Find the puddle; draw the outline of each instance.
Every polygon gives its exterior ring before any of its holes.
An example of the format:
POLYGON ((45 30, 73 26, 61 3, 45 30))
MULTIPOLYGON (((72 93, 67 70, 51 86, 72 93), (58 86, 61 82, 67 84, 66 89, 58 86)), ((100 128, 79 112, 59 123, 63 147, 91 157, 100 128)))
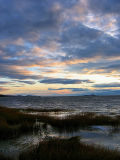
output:
POLYGON ((93 130, 89 131, 91 130, 82 130, 80 131, 81 141, 86 143, 89 144, 100 145, 106 147, 110 149, 116 149, 120 150, 120 134, 119 129, 116 133, 116 129, 108 126, 93 126, 93 130))
POLYGON ((81 137, 81 141, 88 144, 91 144, 104 146, 111 149, 116 149, 120 150, 120 130, 116 128, 113 128, 109 126, 94 126, 87 128, 82 128, 77 131, 73 132, 68 132, 60 133, 56 131, 49 125, 48 124, 45 128, 44 126, 43 128, 44 124, 40 123, 39 129, 37 132, 34 128, 33 133, 25 135, 15 139, 9 140, 0 141, 0 152, 1 152, 6 156, 13 157, 17 160, 18 157, 21 152, 25 150, 34 145, 37 145, 39 142, 40 141, 47 138, 59 137, 64 138, 69 138, 75 136, 79 136, 81 137))
MULTIPOLYGON (((77 131, 69 132, 65 131, 61 133, 54 129, 49 125, 44 125, 46 124, 37 121, 37 118, 36 121, 34 125, 33 124, 33 129, 32 133, 21 136, 20 137, 15 139, 7 140, 0 141, 0 153, 1 153, 6 156, 11 157, 13 157, 17 160, 20 153, 33 146, 39 144, 39 141, 41 141, 45 139, 56 137, 63 138, 68 138, 76 136, 78 136, 80 137, 82 142, 89 144, 99 145, 112 149, 116 149, 120 151, 120 128, 114 128, 110 126, 94 126, 83 128, 81 128, 77 131)), ((31 114, 38 115, 38 114, 50 116, 62 119, 66 117, 66 116, 75 115, 79 114, 81 112, 76 110, 74 111, 70 111, 50 112, 26 112, 26 114, 31 114)))
POLYGON ((35 128, 34 126, 33 131, 33 132, 19 137, 19 138, 12 139, 6 140, 1 140, 0 143, 0 153, 1 153, 6 156, 9 157, 13 158, 17 160, 19 155, 22 151, 24 151, 29 148, 34 146, 35 145, 39 144, 39 142, 45 139, 49 138, 58 137, 58 134, 54 132, 51 126, 47 125, 45 129, 43 126, 45 125, 42 123, 36 122, 39 123, 39 126, 35 126, 40 128, 35 128))

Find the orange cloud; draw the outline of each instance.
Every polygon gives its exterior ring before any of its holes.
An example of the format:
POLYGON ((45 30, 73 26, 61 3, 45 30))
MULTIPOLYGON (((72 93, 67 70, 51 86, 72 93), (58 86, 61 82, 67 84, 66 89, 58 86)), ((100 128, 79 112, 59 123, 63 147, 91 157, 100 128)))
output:
POLYGON ((4 93, 6 91, 10 89, 0 86, 0 93, 4 93))
POLYGON ((62 95, 67 94, 72 94, 72 91, 71 91, 67 89, 63 90, 51 91, 57 94, 64 94, 62 95))

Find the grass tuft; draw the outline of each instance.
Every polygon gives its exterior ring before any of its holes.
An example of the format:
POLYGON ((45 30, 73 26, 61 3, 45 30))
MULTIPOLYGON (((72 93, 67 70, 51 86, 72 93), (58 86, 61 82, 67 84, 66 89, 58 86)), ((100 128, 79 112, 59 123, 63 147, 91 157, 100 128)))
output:
POLYGON ((78 137, 74 137, 70 139, 54 139, 47 141, 40 142, 38 146, 21 154, 19 158, 19 160, 57 160, 95 160, 119 160, 120 158, 120 153, 116 151, 111 151, 111 150, 100 147, 99 146, 97 147, 91 145, 87 145, 79 141, 78 137))
MULTIPOLYGON (((71 115, 66 117, 62 119, 57 118, 53 117, 50 117, 49 114, 42 114, 34 115, 22 112, 18 109, 12 108, 0 107, 0 139, 6 139, 19 136, 21 134, 23 134, 27 132, 33 131, 33 126, 37 118, 38 121, 47 124, 49 124, 56 129, 62 132, 66 130, 67 131, 73 131, 77 130, 81 127, 85 127, 95 125, 104 125, 119 126, 120 124, 120 116, 113 117, 102 115, 98 115, 94 113, 81 113, 78 115, 71 115)), ((48 111, 47 113, 49 113, 48 111)), ((54 110, 55 112, 55 109, 54 110)))

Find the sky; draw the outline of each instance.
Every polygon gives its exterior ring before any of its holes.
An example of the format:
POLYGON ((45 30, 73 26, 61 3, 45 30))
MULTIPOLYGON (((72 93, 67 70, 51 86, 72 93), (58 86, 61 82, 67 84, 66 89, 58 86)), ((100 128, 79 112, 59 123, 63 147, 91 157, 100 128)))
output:
POLYGON ((120 95, 120 0, 0 0, 0 94, 21 95, 35 95, 46 96, 87 95, 91 94, 102 95, 120 95))

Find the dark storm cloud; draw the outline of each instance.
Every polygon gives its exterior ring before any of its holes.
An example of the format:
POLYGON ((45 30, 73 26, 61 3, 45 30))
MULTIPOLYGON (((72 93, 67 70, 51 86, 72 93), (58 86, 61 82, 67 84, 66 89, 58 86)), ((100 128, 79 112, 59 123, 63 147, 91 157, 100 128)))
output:
POLYGON ((46 78, 42 80, 41 79, 40 83, 52 84, 56 84, 54 83, 59 84, 74 84, 87 83, 92 83, 92 81, 88 80, 83 80, 73 79, 69 79, 55 78, 46 78))

